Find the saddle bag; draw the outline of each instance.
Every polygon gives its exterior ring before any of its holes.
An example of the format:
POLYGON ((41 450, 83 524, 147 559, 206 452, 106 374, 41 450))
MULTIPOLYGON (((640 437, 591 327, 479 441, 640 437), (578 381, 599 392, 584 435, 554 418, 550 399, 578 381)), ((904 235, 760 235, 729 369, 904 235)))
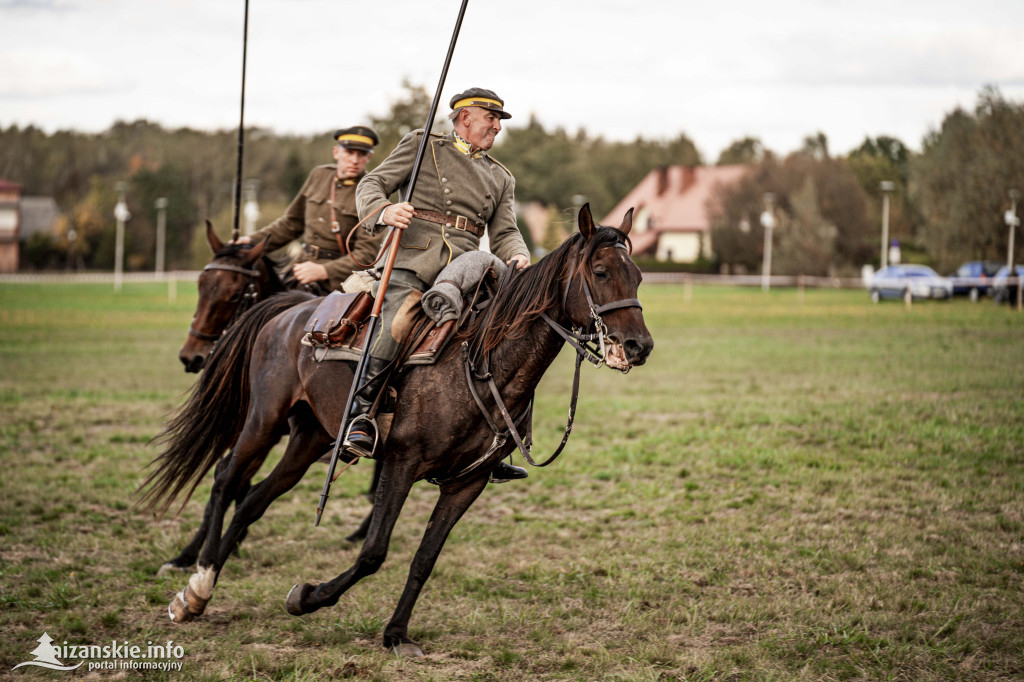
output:
POLYGON ((306 333, 304 340, 314 347, 329 347, 342 345, 357 333, 364 325, 372 309, 373 299, 371 295, 365 292, 353 293, 344 293, 334 290, 318 306, 303 328, 306 333))

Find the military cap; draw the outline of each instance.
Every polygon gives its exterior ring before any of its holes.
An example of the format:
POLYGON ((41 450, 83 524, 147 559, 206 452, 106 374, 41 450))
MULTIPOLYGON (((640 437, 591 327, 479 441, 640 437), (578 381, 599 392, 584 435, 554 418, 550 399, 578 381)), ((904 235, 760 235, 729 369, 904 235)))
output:
POLYGON ((450 105, 453 110, 453 114, 462 107, 476 106, 493 111, 498 112, 501 119, 508 119, 512 116, 503 109, 504 102, 495 92, 487 89, 479 88, 470 88, 470 89, 456 95, 450 100, 450 105))
POLYGON ((354 126, 348 128, 337 130, 334 134, 334 138, 339 145, 345 148, 367 151, 373 151, 373 147, 379 143, 379 135, 372 129, 365 126, 354 126))

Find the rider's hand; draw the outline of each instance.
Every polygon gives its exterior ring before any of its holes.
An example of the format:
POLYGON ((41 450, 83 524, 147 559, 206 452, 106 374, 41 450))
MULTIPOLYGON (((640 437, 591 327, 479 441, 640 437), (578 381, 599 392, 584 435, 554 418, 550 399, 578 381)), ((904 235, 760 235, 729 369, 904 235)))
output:
POLYGON ((232 240, 228 243, 239 244, 249 244, 252 242, 252 238, 246 234, 245 236, 241 236, 234 240, 232 240))
POLYGON ((515 254, 506 264, 510 266, 515 263, 517 269, 524 269, 530 266, 530 259, 526 256, 522 254, 515 254))
POLYGON ((413 215, 414 208, 411 203, 405 202, 397 204, 392 204, 385 208, 381 216, 381 221, 386 224, 400 229, 404 229, 408 228, 413 215))
POLYGON ((322 280, 328 280, 328 274, 325 266, 311 261, 298 263, 293 266, 293 273, 297 280, 303 285, 322 280))

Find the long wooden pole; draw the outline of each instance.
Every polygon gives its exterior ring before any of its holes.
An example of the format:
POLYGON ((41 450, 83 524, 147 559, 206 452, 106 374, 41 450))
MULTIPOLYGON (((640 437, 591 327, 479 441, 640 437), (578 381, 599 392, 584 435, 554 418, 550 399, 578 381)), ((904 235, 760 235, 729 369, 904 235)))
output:
MULTIPOLYGON (((329 494, 341 446, 349 421, 349 413, 356 394, 363 381, 369 352, 375 339, 384 298, 397 255, 402 230, 391 227, 387 238, 389 245, 376 296, 369 320, 364 347, 355 371, 342 417, 338 434, 334 444, 328 469, 316 512, 315 526, 319 525, 329 494)), ((434 95, 406 189, 402 197, 405 202, 411 201, 432 125, 438 108, 440 99, 469 0, 462 0, 460 9, 436 90, 434 95)))
POLYGON ((243 167, 244 132, 244 116, 246 69, 247 39, 248 17, 249 1, 246 0, 245 5, 243 36, 243 48, 240 117, 238 132, 236 176, 235 180, 234 193, 233 223, 232 240, 236 240, 239 236, 240 201, 243 167))

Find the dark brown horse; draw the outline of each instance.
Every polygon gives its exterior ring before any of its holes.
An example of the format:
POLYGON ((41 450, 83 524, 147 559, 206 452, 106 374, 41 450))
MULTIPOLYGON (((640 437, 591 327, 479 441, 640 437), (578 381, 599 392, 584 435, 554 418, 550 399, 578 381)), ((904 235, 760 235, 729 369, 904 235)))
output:
MULTIPOLYGON (((260 309, 249 316, 241 342, 253 340, 261 327, 275 315, 311 297, 307 294, 267 301, 286 291, 288 287, 276 273, 276 265, 264 252, 265 241, 253 245, 222 242, 208 220, 206 234, 213 256, 199 277, 197 306, 179 357, 187 372, 200 372, 215 346, 228 329, 257 305, 260 309)), ((194 565, 205 542, 213 505, 208 504, 200 527, 179 554, 161 567, 159 574, 189 569, 194 565)), ((364 538, 369 523, 365 522, 345 539, 355 542, 364 538)), ((240 502, 249 490, 248 478, 236 491, 235 499, 240 502)), ((380 467, 376 465, 369 492, 371 501, 380 467)), ((240 347, 236 341, 230 343, 235 354, 240 347)), ((218 469, 227 465, 226 460, 218 465, 218 469)), ((287 428, 280 435, 287 435, 287 428)))
MULTIPOLYGON (((537 264, 511 278, 491 302, 492 313, 475 321, 462 335, 469 347, 487 351, 487 369, 501 400, 499 405, 458 352, 450 352, 435 365, 416 367, 401 378, 395 415, 380 457, 383 464, 367 538, 353 566, 330 582, 294 586, 286 599, 287 610, 296 616, 332 605, 360 579, 377 571, 386 557, 392 529, 414 482, 427 478, 437 483, 441 491, 394 615, 384 631, 384 645, 403 655, 422 655, 418 645, 408 638, 408 623, 415 603, 452 528, 487 485, 490 469, 516 446, 492 425, 504 424, 502 411, 519 416, 528 409, 535 388, 567 339, 579 340, 586 330, 600 342, 603 363, 622 372, 645 362, 654 345, 635 295, 642 276, 628 254, 631 211, 618 229, 596 226, 586 205, 580 212, 579 231, 537 264), (480 398, 487 414, 476 406, 480 398)), ((185 622, 203 614, 220 571, 243 531, 263 514, 273 500, 292 487, 331 444, 338 431, 353 367, 347 362, 316 362, 301 341, 304 324, 317 305, 311 300, 287 310, 263 326, 255 340, 231 354, 226 345, 240 338, 237 324, 214 353, 199 386, 165 432, 170 446, 157 458, 146 497, 151 505, 166 508, 178 493, 190 491, 229 446, 232 455, 216 474, 209 534, 196 571, 168 607, 172 621, 185 622), (285 427, 291 432, 287 448, 274 470, 245 496, 223 535, 224 512, 240 486, 258 468, 285 427)))
POLYGON ((200 371, 214 346, 225 330, 255 303, 273 294, 285 291, 286 287, 276 273, 273 262, 264 255, 265 241, 252 246, 232 243, 223 244, 208 220, 206 235, 214 257, 200 275, 198 285, 199 296, 196 311, 185 342, 178 354, 186 372, 196 373, 200 371))

